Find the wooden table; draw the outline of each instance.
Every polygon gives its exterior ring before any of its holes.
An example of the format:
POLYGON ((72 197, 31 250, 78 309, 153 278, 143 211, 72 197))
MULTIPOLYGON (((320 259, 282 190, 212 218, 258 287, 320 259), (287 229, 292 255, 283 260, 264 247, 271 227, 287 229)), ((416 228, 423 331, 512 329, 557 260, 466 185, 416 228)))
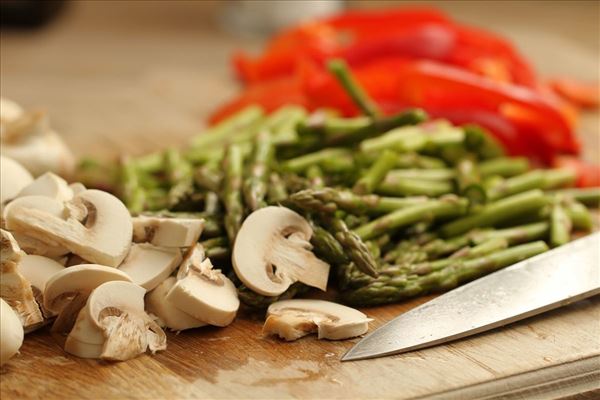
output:
MULTIPOLYGON (((78 359, 63 352, 57 343, 44 331, 29 334, 19 355, 5 366, 0 377, 1 399, 32 398, 288 398, 292 397, 361 399, 366 398, 543 398, 585 393, 592 399, 600 384, 600 298, 595 298, 497 330, 450 344, 392 357, 341 364, 338 359, 356 340, 342 342, 316 341, 312 336, 290 344, 260 337, 261 316, 244 315, 228 328, 203 328, 168 336, 168 351, 117 364, 78 359)), ((111 3, 110 8, 98 3, 75 3, 56 24, 40 32, 3 31, 1 39, 1 93, 30 107, 47 107, 54 126, 63 134, 77 154, 108 158, 123 150, 137 155, 157 148, 180 145, 191 135, 200 131, 203 119, 213 107, 236 91, 227 66, 227 58, 236 44, 255 49, 260 40, 216 32, 207 18, 198 15, 198 3, 172 3, 166 10, 150 3, 111 3)), ((548 74, 569 73, 582 78, 598 80, 598 47, 597 28, 598 3, 554 3, 540 7, 531 3, 468 3, 442 3, 460 18, 491 27, 511 36, 526 50, 541 71, 548 74)), ((598 160, 598 116, 585 115, 582 128, 587 158, 598 160)), ((375 319, 371 329, 428 299, 421 299, 397 305, 363 310, 375 319)), ((205 12, 214 12, 214 4, 206 7, 205 12)))

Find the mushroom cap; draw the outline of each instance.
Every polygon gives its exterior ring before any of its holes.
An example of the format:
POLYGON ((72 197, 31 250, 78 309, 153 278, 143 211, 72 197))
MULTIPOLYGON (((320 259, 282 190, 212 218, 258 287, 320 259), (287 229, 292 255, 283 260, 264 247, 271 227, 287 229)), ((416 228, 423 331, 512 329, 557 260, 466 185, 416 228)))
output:
POLYGON ((0 203, 3 203, 8 200, 12 199, 18 195, 21 190, 33 181, 32 175, 20 164, 16 161, 8 157, 0 156, 0 203))
POLYGON ((227 326, 233 321, 239 307, 239 301, 236 288, 232 282, 218 270, 213 270, 209 260, 205 259, 200 266, 190 268, 188 274, 177 281, 167 294, 166 299, 179 309, 197 319, 216 326, 227 326))
POLYGON ((12 262, 16 263, 20 262, 23 255, 19 245, 12 234, 8 231, 0 228, 0 261, 2 265, 8 262, 12 262))
POLYGON ((177 267, 182 259, 180 250, 177 248, 169 248, 159 247, 148 244, 132 244, 129 253, 118 269, 130 276, 132 282, 141 286, 149 291, 153 289, 171 274, 177 267))
POLYGON ((84 306, 79 312, 74 325, 67 337, 67 341, 71 340, 81 344, 86 344, 103 345, 105 341, 104 331, 94 324, 90 315, 88 307, 84 306))
POLYGON ((163 325, 175 331, 180 331, 193 328, 201 327, 206 325, 206 323, 193 317, 179 309, 165 297, 178 280, 174 277, 169 277, 147 294, 145 299, 147 311, 160 319, 159 325, 163 325))
POLYGON ((319 340, 323 338, 337 340, 360 336, 368 331, 368 323, 372 320, 363 313, 355 309, 339 304, 327 301, 308 299, 290 299, 276 302, 270 305, 267 311, 267 317, 263 329, 264 334, 276 334, 287 340, 294 340, 313 332, 317 331, 319 340))
POLYGON ((37 195, 49 197, 59 201, 65 201, 70 200, 73 196, 73 191, 65 180, 51 172, 46 172, 38 177, 32 182, 26 186, 19 192, 18 197, 37 195))
POLYGON ((180 218, 168 218, 158 217, 138 216, 132 218, 133 226, 133 242, 148 242, 156 246, 169 247, 189 247, 195 244, 200 236, 204 227, 204 219, 180 218))
POLYGON ((7 226, 12 226, 14 230, 19 231, 42 241, 51 240, 65 247, 74 253, 91 262, 115 267, 119 265, 126 256, 131 244, 132 230, 132 224, 129 212, 122 202, 114 196, 106 192, 91 189, 83 192, 74 197, 71 201, 74 209, 83 204, 87 210, 87 218, 85 225, 79 222, 76 218, 70 217, 65 220, 45 211, 24 206, 15 207, 11 202, 10 211, 6 213, 7 226))
POLYGON ((68 353, 76 356, 81 358, 94 359, 99 359, 102 353, 104 344, 92 344, 79 341, 73 338, 69 335, 65 341, 64 350, 68 353))
POLYGON ((4 300, 0 298, 0 366, 6 362, 17 353, 22 344, 24 336, 24 330, 18 315, 4 300))
POLYGON ((301 216, 288 208, 282 207, 269 206, 255 211, 245 219, 236 237, 232 255, 232 263, 237 276, 249 289, 266 296, 277 296, 284 292, 290 285, 298 281, 322 290, 326 289, 329 272, 329 265, 315 256, 310 250, 311 246, 309 242, 312 235, 312 230, 308 222, 301 216))
POLYGON ((45 288, 47 281, 55 274, 65 269, 63 265, 50 258, 36 255, 26 255, 21 258, 19 265, 19 269, 22 275, 30 282, 31 286, 43 291, 45 288))
POLYGON ((83 264, 63 269, 51 277, 47 282, 43 293, 44 301, 44 307, 51 312, 58 313, 64 308, 69 299, 73 294, 80 293, 89 294, 97 287, 106 282, 117 280, 131 282, 131 280, 127 274, 114 268, 95 264, 83 264))

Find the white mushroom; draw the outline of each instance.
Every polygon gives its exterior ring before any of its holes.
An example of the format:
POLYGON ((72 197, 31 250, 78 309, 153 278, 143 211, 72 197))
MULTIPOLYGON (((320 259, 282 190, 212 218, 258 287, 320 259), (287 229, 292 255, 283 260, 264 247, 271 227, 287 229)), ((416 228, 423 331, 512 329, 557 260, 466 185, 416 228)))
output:
POLYGON ((129 275, 133 283, 140 285, 149 291, 153 289, 176 269, 182 259, 180 250, 177 248, 172 248, 158 247, 146 243, 142 244, 133 244, 130 249, 129 253, 123 262, 118 268, 122 271, 129 275))
POLYGON ((190 249, 182 265, 186 273, 178 275, 177 281, 167 294, 166 299, 179 309, 197 319, 216 326, 227 326, 233 321, 239 307, 239 302, 236 289, 232 282, 218 270, 214 269, 208 258, 198 262, 204 252, 199 244, 190 249))
POLYGON ((52 172, 47 172, 34 180, 33 182, 26 186, 19 192, 18 197, 38 195, 52 198, 61 202, 69 200, 73 197, 73 191, 66 181, 52 172))
POLYGON ((284 292, 290 285, 298 281, 322 290, 326 289, 329 270, 329 265, 315 256, 310 250, 311 246, 309 242, 313 232, 308 222, 297 213, 287 208, 270 206, 255 211, 246 218, 239 231, 233 248, 232 261, 236 274, 247 287, 260 294, 267 296, 277 296, 284 292))
POLYGON ((89 297, 85 309, 91 320, 90 324, 100 329, 104 335, 105 340, 100 358, 107 360, 127 360, 143 353, 148 349, 153 353, 157 351, 166 349, 166 335, 158 325, 144 312, 144 298, 145 290, 141 287, 132 283, 126 282, 113 281, 102 284, 93 291, 89 297))
POLYGON ((263 335, 269 335, 274 334, 288 341, 292 341, 311 333, 317 333, 319 339, 339 340, 358 336, 368 332, 368 323, 373 320, 358 310, 335 303, 321 300, 299 299, 277 301, 268 307, 267 318, 263 327, 263 335))
POLYGON ((38 304, 42 306, 41 309, 43 315, 47 318, 54 316, 55 314, 43 308, 43 294, 47 281, 55 274, 65 269, 65 267, 56 261, 46 257, 35 255, 23 255, 19 264, 19 269, 21 273, 30 284, 35 298, 38 304))
POLYGON ((26 330, 32 330, 44 321, 42 313, 34 297, 31 285, 27 279, 21 274, 18 267, 23 255, 14 239, 10 233, 4 230, 0 230, 2 252, 0 272, 0 297, 6 301, 18 314, 22 323, 26 330))
POLYGON ((9 304, 2 299, 0 299, 0 366, 4 365, 7 361, 17 353, 23 343, 24 333, 23 327, 17 313, 11 308, 9 304))
POLYGON ((127 254, 131 245, 132 229, 132 224, 129 212, 120 200, 108 193, 97 190, 86 190, 73 198, 70 202, 74 208, 84 206, 87 210, 87 217, 84 224, 75 217, 71 215, 64 219, 45 211, 29 207, 10 205, 10 210, 5 213, 8 228, 42 241, 53 241, 91 262, 116 267, 121 263, 127 254))
POLYGON ((23 115, 24 111, 20 105, 13 101, 6 98, 0 98, 0 134, 3 130, 3 127, 7 124, 19 118, 23 115))
POLYGON ((78 182, 73 182, 75 183, 69 184, 69 186, 74 194, 72 195, 76 195, 88 189, 82 183, 78 182))
POLYGON ((175 277, 169 277, 147 294, 145 299, 147 311, 158 318, 156 322, 161 326, 169 328, 174 331, 178 331, 205 326, 205 322, 199 320, 180 310, 166 298, 167 294, 176 283, 177 281, 175 277))
POLYGON ((0 204, 4 204, 7 201, 17 196, 21 190, 33 181, 32 175, 20 164, 16 161, 10 158, 4 156, 0 156, 0 204))
POLYGON ((157 217, 139 216, 133 218, 133 242, 148 242, 156 246, 169 247, 189 247, 193 245, 197 242, 204 227, 204 220, 200 219, 168 218, 157 217))
POLYGON ((68 176, 72 174, 75 164, 75 160, 72 154, 58 134, 50 129, 46 114, 42 112, 26 112, 18 118, 2 125, 2 154, 10 157, 18 161, 36 176, 49 171, 56 173, 62 176, 68 176))
POLYGON ((53 331, 61 332, 65 333, 70 331, 80 310, 84 305, 90 293, 97 287, 105 282, 114 281, 125 281, 130 282, 130 278, 123 272, 117 269, 101 265, 91 264, 84 264, 66 268, 51 276, 47 282, 43 294, 43 306, 46 310, 59 315, 53 326, 53 331))

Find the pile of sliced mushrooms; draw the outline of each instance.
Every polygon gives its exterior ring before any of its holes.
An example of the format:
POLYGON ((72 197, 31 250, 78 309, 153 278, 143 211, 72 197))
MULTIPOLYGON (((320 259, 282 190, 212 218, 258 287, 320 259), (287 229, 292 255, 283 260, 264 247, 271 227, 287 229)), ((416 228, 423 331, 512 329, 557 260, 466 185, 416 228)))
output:
MULTIPOLYGON (((61 177, 71 177, 75 163, 72 155, 58 135, 50 129, 45 113, 25 111, 14 102, 2 98, 0 112, 1 154, 0 158, 1 256, 0 303, 1 365, 17 354, 26 334, 47 325, 66 352, 78 357, 118 361, 130 359, 148 351, 152 353, 166 349, 168 340, 162 328, 178 331, 210 325, 224 327, 233 322, 240 306, 235 286, 219 269, 215 268, 199 243, 204 223, 202 219, 164 218, 141 216, 132 217, 123 203, 110 193, 87 188, 80 183, 69 183, 61 177)), ((246 286, 263 295, 278 296, 297 280, 325 291, 329 272, 329 265, 315 257, 310 249, 311 227, 303 217, 285 207, 266 207, 253 213, 244 221, 233 248, 232 261, 236 274, 246 286)), ((317 333, 318 337, 336 340, 363 335, 368 329, 369 318, 361 312, 338 304, 319 300, 295 299, 276 302, 269 307, 263 330, 264 335, 277 335, 286 340, 294 340, 311 333, 317 333)))

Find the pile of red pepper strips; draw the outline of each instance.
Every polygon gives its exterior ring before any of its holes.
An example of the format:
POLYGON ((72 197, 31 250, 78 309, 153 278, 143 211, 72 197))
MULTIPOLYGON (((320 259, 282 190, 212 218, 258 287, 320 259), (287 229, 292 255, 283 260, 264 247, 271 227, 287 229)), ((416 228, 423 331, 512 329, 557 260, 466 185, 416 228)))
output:
POLYGON ((579 186, 600 186, 600 168, 583 162, 572 155, 578 154, 580 146, 575 130, 577 119, 577 107, 597 107, 599 88, 563 79, 546 84, 540 81, 529 64, 508 41, 489 32, 460 24, 437 10, 401 8, 370 11, 350 11, 328 18, 299 25, 274 36, 261 56, 254 58, 242 53, 235 54, 233 61, 238 76, 245 88, 238 97, 216 111, 209 121, 215 123, 251 104, 259 104, 268 112, 287 104, 298 104, 310 110, 325 108, 335 109, 345 116, 358 115, 359 111, 337 80, 327 71, 326 62, 334 57, 346 60, 358 81, 385 114, 394 114, 410 107, 419 107, 435 118, 444 118, 456 124, 476 123, 491 131, 511 154, 527 156, 546 164, 577 169, 579 186))

